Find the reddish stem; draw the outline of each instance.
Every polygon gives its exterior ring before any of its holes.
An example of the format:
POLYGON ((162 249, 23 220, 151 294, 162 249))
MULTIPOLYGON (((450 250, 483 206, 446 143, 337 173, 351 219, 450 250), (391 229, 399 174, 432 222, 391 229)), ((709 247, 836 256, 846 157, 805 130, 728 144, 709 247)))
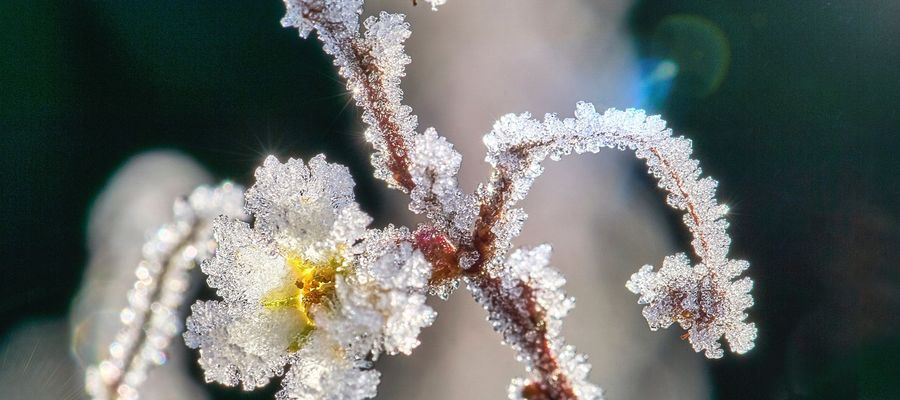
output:
POLYGON ((451 242, 447 235, 430 226, 421 226, 414 234, 415 246, 422 252, 426 259, 432 264, 433 270, 429 283, 433 285, 438 285, 448 280, 459 277, 460 273, 458 251, 457 247, 451 242))
POLYGON ((546 315, 535 299, 533 289, 525 283, 520 283, 517 291, 504 290, 499 279, 485 275, 472 279, 473 284, 477 286, 487 298, 485 303, 491 305, 490 314, 499 314, 501 319, 510 325, 505 330, 504 339, 514 346, 529 359, 531 366, 540 379, 523 388, 523 397, 530 399, 577 399, 567 375, 561 369, 550 344, 546 324, 546 315), (519 293, 517 297, 511 297, 509 293, 519 293))
POLYGON ((381 132, 389 154, 387 165, 397 183, 408 192, 414 188, 414 183, 408 168, 410 162, 406 143, 400 125, 396 122, 397 118, 392 107, 381 107, 380 104, 388 104, 389 100, 385 91, 381 68, 377 65, 376 61, 369 48, 365 47, 354 41, 350 45, 351 52, 362 76, 358 79, 362 86, 366 99, 364 107, 371 113, 375 120, 376 129, 381 132))

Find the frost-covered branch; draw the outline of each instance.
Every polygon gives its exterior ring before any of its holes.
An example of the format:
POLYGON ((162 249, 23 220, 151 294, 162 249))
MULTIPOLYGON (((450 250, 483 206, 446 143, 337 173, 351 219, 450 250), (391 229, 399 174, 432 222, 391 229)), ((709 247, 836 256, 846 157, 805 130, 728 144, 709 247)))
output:
POLYGON ((472 195, 461 193, 456 182, 461 156, 432 129, 416 134, 416 118, 402 102, 400 80, 409 61, 402 44, 411 34, 402 16, 385 13, 365 20, 365 34, 358 34, 362 0, 286 0, 288 12, 282 24, 297 27, 304 38, 315 29, 344 77, 368 127, 365 137, 376 147, 372 158, 377 177, 411 194, 410 210, 427 215, 433 224, 420 226, 413 235, 414 244, 432 267, 430 291, 444 298, 463 279, 487 310, 497 330, 519 351, 533 376, 518 389, 518 394, 562 398, 599 396, 599 390, 577 394, 583 376, 590 367, 580 362, 578 368, 564 368, 562 358, 576 356, 558 337, 558 330, 547 329, 548 320, 558 326, 559 318, 549 318, 539 304, 558 289, 523 276, 509 278, 529 262, 541 265, 529 267, 539 272, 548 263, 533 251, 529 258, 519 252, 505 260, 527 216, 516 204, 525 197, 535 178, 543 172, 542 162, 548 157, 555 160, 569 153, 597 152, 606 147, 634 150, 668 193, 667 204, 685 212, 685 223, 693 236, 692 244, 701 263, 691 268, 684 254, 667 258, 659 273, 646 266, 629 280, 627 288, 642 295, 640 301, 649 305, 643 310, 652 330, 677 322, 685 328, 694 348, 716 358, 722 355, 718 339, 724 335, 736 353, 748 351, 755 337, 755 326, 745 323, 744 310, 751 305, 749 277, 733 282, 748 264, 726 258, 729 244, 724 217, 728 207, 717 204, 714 197, 715 180, 700 177, 698 163, 690 158, 690 141, 673 136, 658 117, 647 118, 642 112, 610 110, 599 115, 589 103, 579 103, 575 117, 561 120, 551 114, 541 123, 527 114, 503 116, 484 139, 493 171, 489 180, 472 195))
POLYGON ((145 380, 151 368, 166 361, 166 351, 173 337, 181 331, 182 325, 179 315, 190 281, 191 270, 202 260, 216 250, 210 229, 212 219, 221 214, 238 217, 242 215, 243 194, 241 189, 229 182, 214 188, 203 186, 196 189, 187 197, 176 201, 174 205, 174 221, 159 228, 143 247, 143 258, 135 272, 137 280, 128 294, 128 306, 120 312, 122 327, 108 348, 108 355, 99 364, 89 367, 86 372, 86 389, 94 399, 138 399, 138 388, 145 380))
POLYGON ((529 377, 514 379, 509 389, 510 399, 600 399, 602 394, 601 389, 586 380, 591 367, 584 356, 576 353, 574 347, 567 345, 561 335, 562 318, 574 307, 574 300, 563 293, 561 289, 566 280, 554 269, 549 266, 550 246, 544 245, 528 250, 517 250, 510 255, 503 269, 469 280, 469 287, 477 301, 486 309, 493 327, 502 334, 504 341, 516 350, 519 358, 525 364, 529 377))
POLYGON ((364 136, 375 148, 372 159, 376 177, 411 195, 410 211, 423 213, 456 239, 460 239, 474 222, 473 199, 459 190, 456 179, 461 157, 446 140, 431 127, 422 134, 416 132, 417 118, 409 106, 402 104, 403 93, 399 83, 411 58, 405 54, 403 44, 411 33, 403 15, 381 12, 378 17, 370 17, 363 22, 365 32, 360 35, 359 16, 362 12, 362 0, 284 0, 288 11, 282 21, 282 25, 296 27, 304 38, 315 30, 327 53, 333 56, 340 75, 347 81, 347 88, 362 111, 362 120, 368 127, 364 136))
POLYGON ((648 117, 640 110, 611 110, 598 114, 591 103, 578 103, 574 118, 560 119, 549 113, 543 122, 532 119, 529 114, 507 115, 500 119, 485 139, 488 150, 487 161, 499 172, 494 173, 509 181, 510 205, 521 199, 543 170, 541 162, 548 157, 554 160, 571 153, 597 152, 603 148, 632 149, 639 158, 645 160, 652 175, 658 179, 660 188, 668 192, 667 203, 674 208, 685 212, 683 220, 692 235, 692 245, 700 263, 692 268, 684 253, 668 257, 659 271, 654 273, 651 266, 645 266, 628 281, 627 288, 641 296, 640 303, 648 304, 643 313, 652 329, 664 328, 676 321, 684 328, 695 350, 706 352, 707 357, 717 358, 723 355, 718 339, 724 335, 734 353, 743 353, 751 349, 756 336, 755 324, 745 322, 745 309, 754 304, 748 292, 753 286, 749 277, 734 281, 749 265, 746 261, 727 258, 730 243, 725 216, 728 210, 727 206, 718 204, 714 196, 717 182, 709 177, 702 178, 698 161, 691 158, 691 141, 682 137, 675 137, 658 116, 648 117))

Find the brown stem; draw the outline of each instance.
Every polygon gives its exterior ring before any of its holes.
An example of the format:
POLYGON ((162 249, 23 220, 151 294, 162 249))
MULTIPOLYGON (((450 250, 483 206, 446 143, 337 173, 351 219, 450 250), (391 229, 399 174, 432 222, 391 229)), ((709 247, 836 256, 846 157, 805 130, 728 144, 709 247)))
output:
POLYGON ((457 278, 460 274, 458 249, 450 240, 447 235, 430 226, 421 226, 414 234, 415 245, 423 254, 427 261, 431 262, 432 268, 432 275, 429 283, 433 285, 438 285, 451 279, 457 278))
POLYGON ((412 191, 414 184, 408 168, 410 162, 404 136, 393 111, 393 107, 384 107, 379 105, 388 104, 389 100, 385 91, 381 68, 377 64, 369 48, 361 45, 356 40, 350 44, 352 59, 356 64, 361 74, 359 82, 362 86, 366 100, 363 105, 375 120, 376 129, 382 133, 389 155, 387 165, 397 183, 407 191, 412 191))
MULTIPOLYGON (((344 58, 352 64, 348 68, 353 70, 356 76, 347 78, 358 82, 362 88, 364 100, 359 102, 364 111, 370 113, 375 120, 374 127, 380 133, 386 145, 388 154, 387 165, 398 185, 408 192, 414 188, 414 182, 408 169, 409 161, 407 145, 393 107, 383 106, 390 103, 385 88, 383 73, 370 49, 364 45, 359 40, 349 39, 338 43, 339 51, 343 52, 344 58)), ((303 12, 303 17, 315 23, 320 35, 324 35, 333 39, 341 37, 353 37, 345 34, 345 26, 320 19, 323 9, 309 8, 303 12)))
POLYGON ((485 264, 494 256, 496 236, 493 231, 493 227, 499 222, 503 215, 505 202, 508 197, 508 193, 511 188, 512 181, 501 171, 496 174, 496 183, 493 184, 494 188, 490 198, 480 204, 479 215, 476 221, 471 243, 466 250, 474 250, 478 256, 474 264, 467 269, 466 273, 472 275, 482 274, 485 264))
MULTIPOLYGON (((657 147, 650 147, 650 152, 654 154, 659 160, 664 169, 672 178, 681 195, 685 200, 687 210, 694 223, 697 228, 701 228, 701 219, 699 214, 696 210, 694 203, 690 201, 689 195, 684 185, 683 179, 679 174, 675 173, 669 162, 661 153, 657 147)), ((698 237, 701 243, 702 249, 701 257, 704 259, 708 259, 709 246, 706 238, 700 231, 694 232, 698 237)))
POLYGON ((532 288, 521 281, 516 291, 504 290, 499 279, 484 275, 472 279, 473 284, 478 287, 485 297, 485 303, 490 306, 491 317, 498 319, 509 325, 504 331, 504 339, 516 348, 523 356, 527 357, 533 370, 540 379, 523 388, 523 397, 530 399, 577 399, 568 378, 561 369, 551 346, 547 330, 545 313, 536 302, 532 288), (518 297, 511 297, 510 293, 518 293, 518 297))

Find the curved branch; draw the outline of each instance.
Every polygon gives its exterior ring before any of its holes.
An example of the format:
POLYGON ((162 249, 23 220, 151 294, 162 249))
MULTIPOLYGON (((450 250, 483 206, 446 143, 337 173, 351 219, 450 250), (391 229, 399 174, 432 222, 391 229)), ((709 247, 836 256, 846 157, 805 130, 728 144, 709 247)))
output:
POLYGON ((727 233, 726 206, 718 204, 715 198, 716 181, 708 177, 702 178, 698 162, 691 158, 691 141, 682 137, 675 137, 658 116, 647 117, 643 111, 633 110, 620 111, 611 109, 600 115, 590 103, 578 103, 574 117, 561 120, 549 113, 543 122, 532 119, 530 114, 506 115, 499 120, 485 139, 488 149, 488 162, 512 180, 507 203, 490 205, 507 211, 526 194, 535 179, 543 170, 541 163, 548 157, 555 160, 571 153, 597 152, 602 148, 630 149, 647 163, 650 174, 657 178, 660 187, 668 192, 667 203, 674 208, 685 211, 683 221, 693 237, 692 246, 700 263, 691 268, 685 256, 671 256, 657 273, 646 265, 628 281, 627 288, 641 295, 640 303, 648 304, 643 313, 652 329, 664 328, 676 322, 684 327, 694 349, 714 358, 723 356, 718 339, 724 336, 735 353, 743 353, 752 348, 756 335, 755 325, 745 322, 745 309, 754 303, 748 292, 753 284, 749 278, 733 281, 749 266, 745 260, 730 260, 727 256, 731 240, 727 233))

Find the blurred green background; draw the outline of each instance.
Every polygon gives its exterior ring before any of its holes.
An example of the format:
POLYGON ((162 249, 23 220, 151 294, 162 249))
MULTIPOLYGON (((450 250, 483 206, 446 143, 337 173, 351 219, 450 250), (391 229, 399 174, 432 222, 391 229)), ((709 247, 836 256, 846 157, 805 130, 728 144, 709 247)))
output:
MULTIPOLYGON (((684 0, 637 2, 628 22, 643 67, 642 106, 663 114, 676 130, 689 132, 706 171, 721 180, 725 201, 737 207, 733 225, 735 255, 752 260, 757 304, 751 311, 761 333, 757 348, 749 356, 710 362, 717 399, 881 399, 900 398, 900 131, 900 1, 757 1, 735 2, 684 0)), ((245 182, 265 153, 306 157, 321 152, 351 168, 362 205, 378 217, 384 206, 375 189, 366 155, 346 143, 360 141, 356 113, 317 41, 298 40, 296 32, 278 25, 284 6, 279 2, 85 1, 9 0, 0 2, 0 209, 3 220, 0 244, 0 333, 29 318, 64 315, 79 283, 85 259, 85 218, 92 201, 112 172, 130 156, 151 148, 176 148, 190 154, 220 176, 245 182)), ((215 398, 231 397, 237 391, 214 389, 215 398)), ((673 213, 672 234, 683 235, 673 213)))

